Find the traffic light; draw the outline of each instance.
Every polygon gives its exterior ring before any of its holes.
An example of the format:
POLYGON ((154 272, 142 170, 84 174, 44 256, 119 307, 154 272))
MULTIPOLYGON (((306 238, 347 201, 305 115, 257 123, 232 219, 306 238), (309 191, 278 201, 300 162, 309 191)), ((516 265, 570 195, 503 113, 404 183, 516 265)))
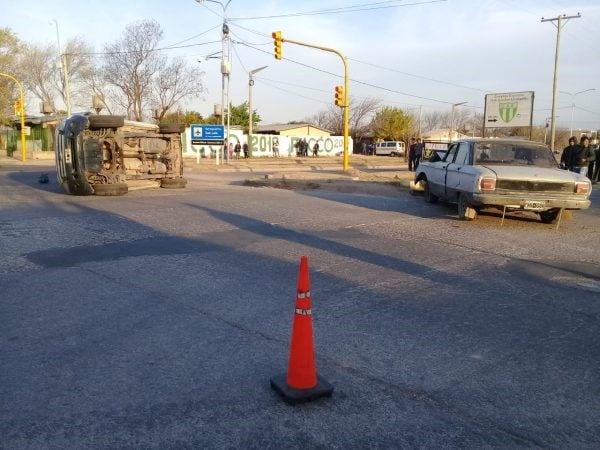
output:
POLYGON ((272 37, 274 40, 274 51, 275 59, 281 60, 282 58, 282 39, 280 30, 272 33, 272 37))
POLYGON ((335 89, 335 105, 341 107, 345 106, 344 105, 344 90, 343 86, 336 86, 335 89))
POLYGON ((19 99, 16 99, 14 103, 14 107, 15 115, 20 115, 21 111, 21 103, 19 99))

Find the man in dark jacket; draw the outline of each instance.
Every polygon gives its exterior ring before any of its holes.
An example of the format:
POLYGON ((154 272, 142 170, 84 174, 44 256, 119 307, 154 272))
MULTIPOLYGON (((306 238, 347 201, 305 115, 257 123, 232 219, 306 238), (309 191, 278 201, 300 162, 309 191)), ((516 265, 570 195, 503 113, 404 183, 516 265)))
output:
POLYGON ((587 175, 589 162, 595 158, 595 155, 591 148, 589 138, 585 135, 581 136, 580 144, 576 148, 573 155, 573 172, 579 173, 583 175, 587 175))
POLYGON ((411 138, 409 147, 408 156, 408 169, 409 171, 413 171, 413 166, 415 151, 416 142, 415 138, 411 138))
POLYGON ((561 155, 560 164, 561 168, 572 171, 572 163, 573 155, 576 149, 576 139, 574 136, 569 138, 569 146, 565 147, 561 155))

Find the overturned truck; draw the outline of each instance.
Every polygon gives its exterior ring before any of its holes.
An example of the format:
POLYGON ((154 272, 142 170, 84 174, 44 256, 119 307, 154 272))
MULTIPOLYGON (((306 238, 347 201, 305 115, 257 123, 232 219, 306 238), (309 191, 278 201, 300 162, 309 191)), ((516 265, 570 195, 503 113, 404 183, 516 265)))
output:
POLYGON ((74 114, 62 121, 56 131, 55 142, 55 149, 58 183, 71 195, 96 195, 113 196, 126 194, 130 188, 157 187, 176 189, 185 187, 186 181, 183 177, 183 168, 181 134, 184 128, 182 124, 152 124, 125 120, 123 116, 74 114))

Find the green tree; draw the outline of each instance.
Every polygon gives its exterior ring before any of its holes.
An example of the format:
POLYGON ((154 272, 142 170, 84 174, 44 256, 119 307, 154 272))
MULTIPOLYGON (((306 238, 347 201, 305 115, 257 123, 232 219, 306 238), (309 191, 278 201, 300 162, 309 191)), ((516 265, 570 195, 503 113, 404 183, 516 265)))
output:
POLYGON ((414 119, 399 108, 386 106, 380 109, 375 115, 371 123, 371 128, 376 139, 395 140, 406 140, 412 128, 412 120, 414 119))
MULTIPOLYGON (((18 57, 22 48, 22 44, 9 28, 0 28, 0 72, 13 76, 23 83, 19 70, 18 57)), ((17 86, 13 81, 5 77, 0 77, 0 122, 7 123, 8 119, 14 115, 14 102, 19 96, 19 92, 17 86)))
POLYGON ((205 120, 199 112, 195 111, 186 111, 178 110, 178 111, 171 113, 166 114, 161 120, 162 123, 180 123, 186 126, 193 124, 201 124, 205 123, 205 120))
MULTIPOLYGON (((237 106, 230 104, 230 125, 238 125, 244 127, 244 131, 247 132, 249 125, 249 106, 248 102, 244 102, 237 106)), ((253 125, 257 124, 261 121, 260 117, 255 109, 253 112, 253 125)))

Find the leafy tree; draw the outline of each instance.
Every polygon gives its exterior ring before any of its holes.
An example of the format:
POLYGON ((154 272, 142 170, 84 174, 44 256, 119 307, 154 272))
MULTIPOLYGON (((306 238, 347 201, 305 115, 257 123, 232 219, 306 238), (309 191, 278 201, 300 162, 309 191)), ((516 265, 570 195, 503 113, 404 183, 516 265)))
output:
POLYGON ((406 140, 409 136, 412 126, 412 117, 399 108, 386 106, 379 110, 375 115, 371 123, 371 128, 375 138, 379 139, 394 140, 406 140))
MULTIPOLYGON (((241 104, 236 106, 230 103, 230 125, 238 125, 244 127, 245 131, 247 131, 249 126, 249 106, 248 102, 244 102, 241 104)), ((261 121, 260 117, 256 111, 253 111, 253 124, 257 124, 261 121)))
POLYGON ((187 126, 194 124, 201 124, 205 123, 205 120, 199 112, 193 111, 185 111, 178 110, 178 111, 170 113, 165 114, 161 120, 161 122, 166 123, 181 123, 187 126))
MULTIPOLYGON (((380 105, 380 100, 375 98, 366 98, 359 100, 351 98, 350 100, 349 133, 357 143, 370 129, 370 121, 373 115, 380 105)), ((320 111, 305 121, 311 124, 329 130, 336 135, 343 135, 343 111, 335 105, 331 105, 327 110, 320 111)))
MULTIPOLYGON (((0 28, 0 72, 13 76, 23 83, 19 70, 18 63, 18 55, 23 45, 9 28, 0 28)), ((9 117, 14 114, 14 100, 18 98, 19 94, 17 86, 13 81, 6 77, 0 77, 0 122, 7 123, 9 117)))

